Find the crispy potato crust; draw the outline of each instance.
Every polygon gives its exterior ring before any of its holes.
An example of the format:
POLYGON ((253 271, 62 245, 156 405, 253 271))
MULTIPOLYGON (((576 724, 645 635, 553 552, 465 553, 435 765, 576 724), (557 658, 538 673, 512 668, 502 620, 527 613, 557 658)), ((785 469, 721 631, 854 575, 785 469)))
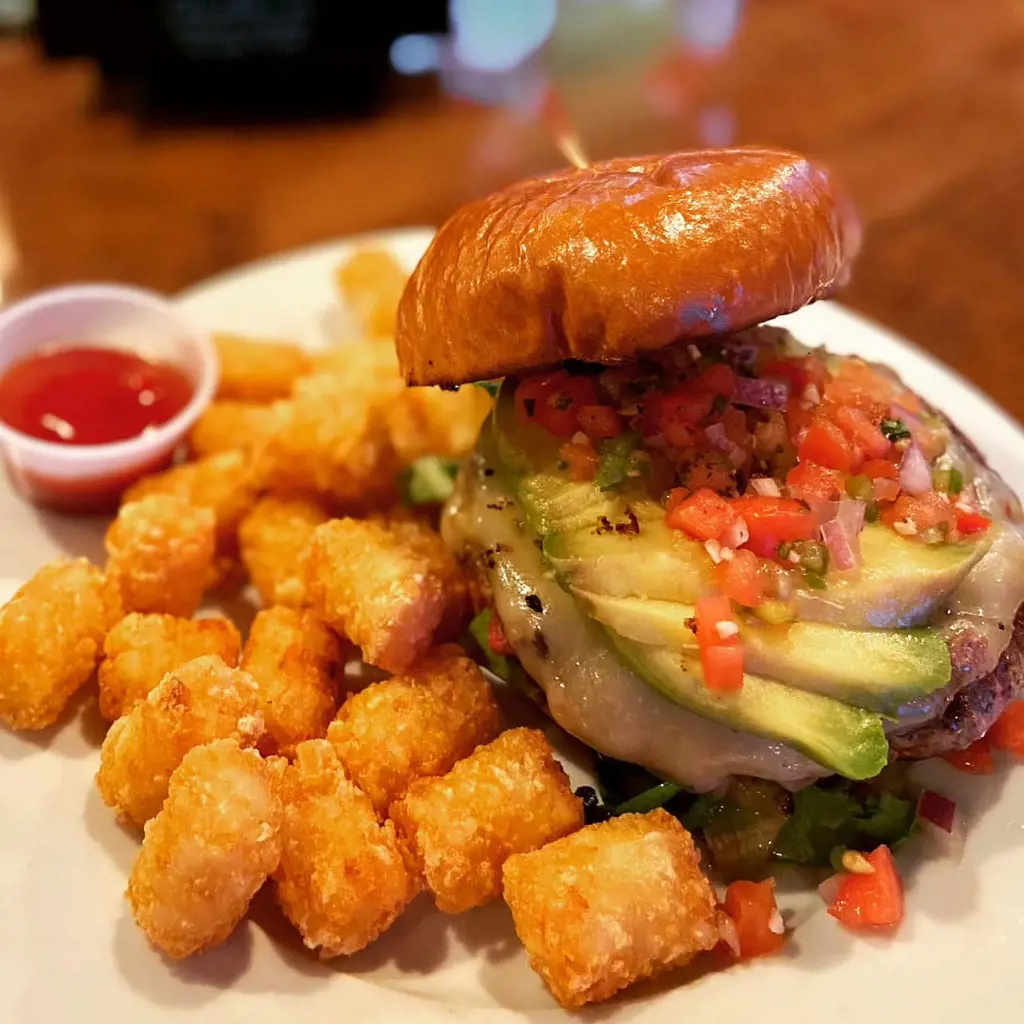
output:
POLYGON ((193 620, 158 614, 144 615, 133 612, 124 618, 108 633, 103 650, 104 657, 98 672, 100 714, 112 722, 146 699, 151 690, 170 672, 187 662, 204 655, 217 655, 230 667, 237 665, 241 650, 241 640, 238 630, 230 620, 221 617, 193 620))
POLYGON ((307 604, 305 572, 303 556, 316 528, 329 519, 329 514, 320 504, 310 499, 267 496, 259 500, 242 522, 239 529, 239 543, 242 560, 265 606, 282 605, 298 608, 307 604))
POLYGON ((252 338, 228 333, 215 333, 212 338, 220 360, 220 376, 217 398, 253 402, 269 402, 288 395, 294 381, 309 370, 309 355, 297 344, 285 341, 252 338))
POLYGON ((257 684, 247 672, 229 667, 216 656, 205 656, 193 660, 168 673, 147 699, 114 723, 104 740, 96 782, 104 802, 116 810, 120 819, 141 827, 158 813, 166 797, 170 776, 190 749, 216 739, 233 738, 245 746, 255 746, 264 730, 257 684))
POLYGON ((415 781, 403 799, 391 807, 390 815, 415 854, 440 911, 458 914, 501 896, 501 868, 509 855, 531 851, 580 828, 584 821, 582 804, 573 794, 569 780, 540 731, 522 728, 508 731, 460 762, 445 776, 415 781))
POLYGON ((261 750, 270 737, 279 752, 290 757, 296 745, 304 740, 323 737, 337 707, 339 682, 343 667, 341 643, 335 634, 310 612, 276 607, 259 612, 254 621, 243 652, 241 667, 252 675, 258 686, 261 708, 267 733, 261 742, 261 750))
POLYGON ((423 550, 419 541, 383 522, 345 518, 332 520, 318 527, 309 545, 307 557, 307 587, 311 606, 321 619, 361 648, 365 661, 392 672, 402 672, 427 651, 434 632, 444 617, 446 604, 444 585, 450 571, 447 560, 443 562, 423 550))
POLYGON ((127 490, 123 499, 125 503, 153 495, 176 495, 194 506, 211 509, 215 518, 218 549, 221 553, 233 553, 236 547, 238 524, 256 501, 257 487, 249 459, 242 451, 228 451, 174 467, 163 472, 142 478, 127 490))
POLYGON ((107 532, 105 542, 108 559, 106 572, 119 587, 127 611, 163 613, 188 618, 196 610, 211 579, 215 546, 214 515, 208 508, 192 506, 187 500, 171 494, 155 495, 123 505, 107 532))
POLYGON ((393 337, 398 305, 408 274, 390 253, 382 250, 364 249, 355 253, 338 267, 335 274, 336 285, 347 308, 352 311, 365 334, 371 337, 380 336, 393 337))
POLYGON ((396 473, 401 468, 388 433, 385 412, 389 400, 372 381, 360 383, 331 373, 321 373, 296 380, 292 399, 275 407, 282 424, 255 456, 255 472, 262 488, 278 496, 291 497, 315 494, 342 504, 355 503, 363 504, 386 503, 394 494, 396 473))
POLYGON ((384 813, 418 778, 445 774, 460 759, 467 756, 479 745, 495 738, 501 727, 500 713, 490 686, 475 663, 454 644, 437 648, 405 674, 372 685, 347 699, 327 734, 351 778, 367 793, 377 810, 384 813))
POLYGON ((279 864, 281 845, 282 806, 277 790, 284 767, 283 759, 263 760, 255 750, 241 750, 236 740, 224 739, 191 750, 171 776, 168 797, 161 812, 147 825, 142 846, 132 870, 126 894, 136 921, 154 945, 173 959, 181 959, 223 942, 243 917, 253 896, 279 864))
POLYGON ((216 401, 211 403, 190 431, 188 439, 190 450, 195 457, 200 458, 228 451, 250 452, 266 442, 279 426, 278 410, 275 406, 233 401, 216 401))
POLYGON ((54 561, 42 567, 0 610, 0 721, 14 730, 40 730, 54 723, 72 696, 93 674, 107 633, 123 613, 118 585, 84 559, 54 561))
POLYGON ((698 952, 711 949, 718 941, 714 892, 699 867, 699 855, 687 830, 668 812, 658 809, 646 815, 628 814, 588 827, 533 852, 511 856, 504 865, 504 896, 511 910, 517 932, 537 970, 561 1005, 571 1009, 606 999, 636 981, 688 962, 698 952))
POLYGON ((392 442, 401 460, 406 463, 427 455, 462 457, 476 446, 481 427, 491 408, 492 400, 484 390, 474 387, 464 387, 457 392, 445 391, 438 388, 425 387, 404 389, 389 412, 388 421, 392 442))
POLYGON ((286 769, 282 789, 285 811, 281 861, 274 876, 277 899, 284 912, 299 931, 307 947, 318 951, 322 958, 353 954, 373 941, 390 926, 420 889, 420 882, 398 840, 391 821, 381 824, 368 797, 347 779, 330 743, 313 739, 296 747, 295 762, 286 769))

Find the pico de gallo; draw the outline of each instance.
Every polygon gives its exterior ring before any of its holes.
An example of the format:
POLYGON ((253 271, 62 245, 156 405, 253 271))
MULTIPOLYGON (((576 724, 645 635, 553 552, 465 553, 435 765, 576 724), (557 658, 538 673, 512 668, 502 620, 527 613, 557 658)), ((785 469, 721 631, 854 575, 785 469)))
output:
POLYGON ((748 610, 771 623, 783 623, 794 618, 791 598, 797 588, 827 589, 834 575, 856 570, 861 561, 859 537, 867 523, 880 522, 915 544, 952 544, 987 530, 992 523, 977 503, 967 469, 950 449, 950 427, 889 372, 854 357, 837 356, 799 346, 785 331, 763 327, 710 346, 677 346, 634 362, 607 367, 582 365, 525 377, 515 388, 516 415, 520 423, 538 425, 559 440, 559 467, 575 481, 592 481, 604 490, 643 475, 663 498, 666 525, 704 544, 718 594, 700 601, 695 619, 706 686, 727 692, 742 687, 743 657, 733 606, 748 610))

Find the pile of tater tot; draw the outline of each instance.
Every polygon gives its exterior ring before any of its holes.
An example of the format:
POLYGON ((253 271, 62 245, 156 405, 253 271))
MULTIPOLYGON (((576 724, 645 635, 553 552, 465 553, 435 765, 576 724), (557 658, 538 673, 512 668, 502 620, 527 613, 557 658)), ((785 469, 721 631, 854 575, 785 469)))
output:
POLYGON ((189 957, 226 940, 265 884, 308 948, 327 958, 351 955, 380 937, 422 891, 445 913, 459 914, 504 897, 535 969, 566 1008, 606 998, 633 982, 682 963, 719 942, 718 910, 689 834, 663 810, 584 827, 584 809, 541 731, 504 727, 489 680, 458 643, 482 600, 471 574, 452 557, 430 521, 400 504, 395 482, 402 469, 427 454, 458 458, 472 449, 491 400, 483 390, 405 389, 390 336, 405 274, 387 254, 363 250, 338 269, 338 290, 362 328, 359 340, 313 354, 290 342, 217 335, 222 370, 218 396, 192 430, 184 460, 131 486, 107 532, 105 566, 73 558, 44 565, 0 611, 0 722, 14 730, 54 727, 78 690, 94 685, 99 713, 109 724, 95 781, 103 800, 142 840, 125 893, 135 920, 155 947, 171 958, 189 957), (229 618, 196 614, 203 603, 249 584, 261 603, 245 638, 229 618), (360 662, 380 669, 376 683, 350 668, 360 662))

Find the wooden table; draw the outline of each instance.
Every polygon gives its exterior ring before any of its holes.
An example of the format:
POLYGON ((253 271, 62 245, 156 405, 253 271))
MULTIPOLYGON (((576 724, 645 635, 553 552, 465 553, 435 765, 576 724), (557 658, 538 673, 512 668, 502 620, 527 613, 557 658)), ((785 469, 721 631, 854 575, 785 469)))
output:
MULTIPOLYGON (((699 59, 672 51, 652 54, 646 66, 613 67, 574 76, 564 87, 565 100, 591 158, 697 146, 710 135, 785 146, 820 155, 846 179, 866 222, 866 248, 845 301, 930 348, 1024 419, 1024 388, 1016 380, 1017 346, 1024 334, 1024 23, 1017 0, 908 0, 896 5, 846 0, 751 0, 726 53, 699 59)), ((99 107, 97 78, 86 65, 46 65, 29 42, 0 40, 0 280, 7 298, 71 279, 121 279, 172 292, 232 264, 341 234, 394 225, 438 222, 461 201, 522 175, 555 166, 562 160, 537 124, 513 112, 472 106, 433 89, 407 90, 376 119, 336 125, 237 129, 152 127, 99 107)))

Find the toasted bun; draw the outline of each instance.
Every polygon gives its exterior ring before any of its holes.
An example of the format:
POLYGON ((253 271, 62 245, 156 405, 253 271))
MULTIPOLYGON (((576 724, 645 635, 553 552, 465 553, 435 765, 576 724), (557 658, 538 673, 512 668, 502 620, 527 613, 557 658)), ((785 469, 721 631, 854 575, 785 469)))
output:
POLYGON ((617 159, 526 181, 461 208, 441 227, 410 279, 399 305, 396 342, 402 370, 409 384, 453 384, 498 377, 556 364, 568 358, 612 363, 683 340, 738 330, 803 306, 844 282, 861 237, 852 207, 823 168, 791 152, 752 148, 684 153, 671 156, 617 159))

